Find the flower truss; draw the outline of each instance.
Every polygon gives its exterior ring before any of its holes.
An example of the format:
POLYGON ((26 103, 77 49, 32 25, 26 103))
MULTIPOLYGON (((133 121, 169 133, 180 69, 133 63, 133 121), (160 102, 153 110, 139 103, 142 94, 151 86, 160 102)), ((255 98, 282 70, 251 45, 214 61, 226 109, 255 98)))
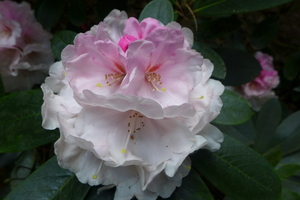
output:
POLYGON ((50 44, 51 34, 43 30, 42 26, 36 20, 33 12, 28 4, 24 2, 19 4, 12 1, 7 0, 3 1, 0 1, 0 73, 7 93, 19 90, 26 90, 31 89, 33 85, 42 83, 47 74, 49 67, 54 62, 54 57, 51 51, 50 44))
POLYGON ((278 73, 274 68, 273 62, 273 58, 269 55, 261 52, 256 52, 254 56, 259 62, 262 68, 260 74, 257 78, 252 81, 241 86, 241 87, 239 91, 251 104, 254 110, 258 111, 265 102, 269 99, 275 97, 275 93, 271 90, 277 87, 279 83, 279 78, 278 73))
POLYGON ((59 128, 62 136, 55 144, 55 151, 60 166, 73 171, 81 182, 96 185, 116 186, 115 200, 127 200, 135 196, 139 199, 155 199, 159 196, 166 198, 170 196, 176 187, 180 186, 183 177, 187 175, 192 166, 188 155, 198 149, 205 148, 213 151, 218 150, 223 139, 222 133, 210 123, 219 113, 222 106, 220 96, 225 88, 220 82, 210 79, 213 69, 213 64, 191 48, 193 41, 193 34, 188 28, 182 28, 177 22, 172 22, 165 26, 155 19, 147 18, 140 22, 134 18, 128 18, 126 13, 114 9, 99 25, 92 27, 90 31, 77 35, 74 41, 74 45, 67 46, 62 53, 62 62, 57 62, 50 67, 50 75, 42 86, 44 93, 44 103, 42 107, 43 127, 47 129, 59 128))

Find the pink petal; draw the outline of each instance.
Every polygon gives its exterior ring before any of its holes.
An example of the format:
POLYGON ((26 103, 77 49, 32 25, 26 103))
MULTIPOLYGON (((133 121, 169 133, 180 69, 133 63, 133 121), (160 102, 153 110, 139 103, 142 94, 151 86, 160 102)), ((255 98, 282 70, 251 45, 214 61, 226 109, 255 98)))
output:
POLYGON ((153 66, 160 65, 168 60, 173 55, 175 50, 183 47, 184 39, 182 32, 178 30, 172 29, 171 30, 165 29, 160 29, 150 33, 145 39, 146 40, 150 41, 155 45, 156 49, 156 50, 153 54, 151 60, 151 65, 153 66))

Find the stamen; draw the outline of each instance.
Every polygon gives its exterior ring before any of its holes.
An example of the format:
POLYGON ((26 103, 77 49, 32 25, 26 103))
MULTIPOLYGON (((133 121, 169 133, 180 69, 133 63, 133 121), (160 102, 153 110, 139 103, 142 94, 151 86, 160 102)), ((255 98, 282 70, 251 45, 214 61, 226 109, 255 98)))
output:
POLYGON ((191 166, 189 165, 184 165, 183 163, 183 166, 189 170, 191 170, 191 166))
POLYGON ((153 87, 152 90, 153 91, 157 91, 162 92, 166 91, 166 88, 162 87, 160 90, 159 87, 161 87, 162 84, 161 77, 158 73, 158 75, 155 73, 146 73, 146 78, 148 82, 149 80, 150 85, 153 87))
POLYGON ((204 99, 204 96, 203 95, 199 97, 192 97, 190 98, 197 99, 204 99))
POLYGON ((116 73, 114 74, 105 74, 105 78, 104 78, 106 82, 106 83, 102 85, 101 83, 97 83, 96 86, 99 87, 103 87, 110 86, 111 88, 112 84, 113 84, 117 82, 120 82, 125 76, 125 74, 122 74, 116 73))
POLYGON ((139 113, 135 111, 134 112, 133 114, 129 116, 130 121, 127 125, 128 128, 127 133, 128 134, 126 140, 125 144, 123 149, 121 149, 121 153, 125 154, 127 151, 127 147, 130 139, 133 140, 135 138, 133 134, 135 134, 141 130, 142 129, 140 128, 145 126, 145 123, 142 121, 144 116, 139 113))
POLYGON ((102 160, 97 171, 95 175, 92 176, 93 179, 97 179, 98 176, 97 173, 98 175, 102 167, 103 162, 102 160))

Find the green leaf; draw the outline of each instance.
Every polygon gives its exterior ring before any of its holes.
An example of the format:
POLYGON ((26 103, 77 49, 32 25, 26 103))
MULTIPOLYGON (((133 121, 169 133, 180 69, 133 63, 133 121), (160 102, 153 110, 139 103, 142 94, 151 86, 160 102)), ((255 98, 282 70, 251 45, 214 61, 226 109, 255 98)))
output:
POLYGON ((281 148, 284 156, 285 155, 298 151, 299 149, 300 151, 300 144, 299 146, 300 136, 300 125, 299 121, 300 117, 300 111, 297 111, 285 119, 278 127, 275 133, 274 138, 271 142, 272 148, 270 151, 277 148, 281 148))
POLYGON ((211 122, 213 123, 227 125, 235 125, 243 123, 250 119, 253 113, 249 104, 245 99, 235 92, 229 90, 225 90, 223 94, 221 95, 221 99, 223 103, 223 106, 219 115, 211 122))
POLYGON ((245 0, 197 0, 194 4, 195 12, 196 12, 201 15, 206 16, 222 16, 240 13, 243 13, 255 11, 262 10, 283 4, 291 1, 293 0, 263 0, 265 1, 257 0, 253 0, 249 1, 245 0))
POLYGON ((63 200, 67 199, 78 200, 82 200, 89 190, 90 186, 79 182, 74 174, 68 170, 61 168, 57 163, 56 157, 53 157, 34 172, 7 196, 4 200, 13 200, 20 199, 24 200, 35 199, 40 199, 63 200))
POLYGON ((240 124, 232 126, 237 130, 244 136, 251 141, 253 141, 255 137, 256 133, 256 128, 255 130, 254 124, 252 118, 250 120, 246 121, 247 122, 240 124))
POLYGON ((153 0, 145 6, 145 7, 142 11, 139 18, 139 21, 141 21, 146 18, 150 17, 158 20, 164 24, 165 25, 174 20, 174 13, 172 5, 168 0, 153 0))
POLYGON ((0 73, 0 98, 4 96, 5 96, 5 90, 1 75, 0 73))
POLYGON ((34 150, 30 150, 28 151, 24 151, 16 161, 14 166, 10 174, 10 186, 12 189, 16 187, 18 185, 25 179, 27 178, 34 169, 35 159, 35 154, 34 150))
POLYGON ((22 152, 18 152, 16 153, 0 153, 0 168, 2 168, 6 166, 7 165, 8 165, 18 158, 18 157, 21 153, 22 152))
POLYGON ((235 126, 231 125, 233 126, 228 125, 214 124, 221 132, 228 135, 245 144, 246 145, 250 145, 251 143, 251 141, 247 138, 235 128, 235 126))
POLYGON ((300 71, 300 51, 297 52, 291 56, 285 64, 283 72, 284 72, 284 77, 289 80, 292 80, 296 78, 300 71))
POLYGON ((43 94, 41 90, 24 91, 8 95, 0 99, 0 138, 1 136, 0 145, 0 152, 17 152, 26 150, 30 149, 46 144, 55 140, 59 137, 58 131, 48 131, 42 128, 41 124, 42 122, 41 112, 41 108, 43 101, 43 94))
POLYGON ((61 60, 61 53, 62 51, 67 45, 72 44, 73 44, 73 41, 76 35, 76 33, 71 31, 59 31, 55 33, 52 40, 51 41, 51 45, 52 51, 55 56, 57 60, 61 60))
POLYGON ((36 11, 36 17, 38 21, 42 24, 45 29, 51 28, 53 26, 57 23, 64 9, 65 5, 67 1, 65 0, 50 0, 52 1, 46 0, 40 0, 38 9, 36 11))
POLYGON ((86 18, 86 11, 84 1, 80 0, 71 0, 70 3, 70 5, 68 9, 68 16, 71 23, 76 26, 80 26, 81 25, 85 22, 86 18))
POLYGON ((276 35, 278 30, 279 24, 279 17, 278 15, 274 15, 267 18, 257 25, 253 31, 251 37, 251 42, 254 48, 257 49, 262 49, 266 47, 272 42, 276 35))
POLYGON ((285 188, 283 188, 282 193, 282 200, 299 200, 300 198, 300 194, 294 192, 285 188))
POLYGON ((241 25, 241 21, 238 18, 234 17, 229 17, 225 18, 219 18, 214 20, 206 21, 198 23, 198 29, 195 33, 195 37, 196 37, 201 40, 206 39, 212 39, 221 38, 232 33, 238 29, 239 29, 241 25))
POLYGON ((273 166, 275 167, 281 160, 282 158, 282 153, 281 149, 275 149, 272 151, 268 152, 268 154, 264 155, 265 159, 273 166))
POLYGON ((254 149, 261 153, 265 152, 271 148, 270 143, 274 136, 274 134, 280 122, 281 118, 281 106, 279 101, 275 98, 268 100, 263 106, 258 114, 258 116, 256 122, 256 128, 257 134, 254 141, 254 149))
POLYGON ((283 164, 287 164, 296 163, 300 165, 300 151, 297 152, 284 157, 281 161, 280 163, 283 164))
POLYGON ((211 194, 209 190, 199 175, 196 171, 192 169, 187 177, 183 178, 183 181, 181 186, 175 190, 175 191, 168 200, 185 200, 189 199, 206 200, 212 200, 214 199, 211 194))
POLYGON ((282 180, 282 184, 284 188, 288 189, 297 193, 300 194, 300 178, 298 177, 294 177, 296 176, 288 178, 282 180))
POLYGON ((208 150, 198 150, 198 152, 191 156, 194 167, 202 173, 205 178, 221 191, 234 199, 251 200, 275 200, 279 199, 281 191, 281 183, 279 178, 270 165, 265 159, 256 152, 234 139, 224 134, 225 137, 220 149, 215 152, 211 152, 208 150))
POLYGON ((209 59, 214 65, 214 70, 212 74, 212 76, 213 76, 220 79, 224 79, 226 75, 226 67, 224 62, 220 56, 213 50, 207 46, 203 44, 196 41, 195 40, 193 47, 196 51, 200 53, 203 57, 209 59))
POLYGON ((252 120, 250 119, 244 123, 237 125, 231 125, 233 126, 228 125, 214 124, 217 128, 219 128, 221 132, 226 134, 245 144, 246 145, 251 145, 253 142, 254 136, 256 135, 256 131, 253 124, 252 120))
POLYGON ((224 85, 228 86, 232 86, 241 85, 251 81, 258 77, 262 69, 259 63, 255 58, 254 56, 244 51, 238 49, 228 48, 220 48, 218 49, 214 49, 221 57, 225 63, 227 72, 226 78, 222 80, 220 80, 224 85))
POLYGON ((300 165, 298 164, 293 163, 291 164, 287 164, 281 165, 281 166, 277 171, 278 176, 282 179, 291 177, 292 176, 298 173, 299 171, 300 173, 300 165))

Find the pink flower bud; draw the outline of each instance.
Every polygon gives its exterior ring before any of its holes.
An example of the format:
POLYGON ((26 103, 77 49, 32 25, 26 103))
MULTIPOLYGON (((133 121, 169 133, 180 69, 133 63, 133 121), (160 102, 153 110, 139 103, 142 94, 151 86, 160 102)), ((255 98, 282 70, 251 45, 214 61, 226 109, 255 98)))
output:
POLYGON ((134 36, 128 35, 123 35, 118 44, 123 50, 125 52, 126 52, 130 43, 137 40, 134 36))

